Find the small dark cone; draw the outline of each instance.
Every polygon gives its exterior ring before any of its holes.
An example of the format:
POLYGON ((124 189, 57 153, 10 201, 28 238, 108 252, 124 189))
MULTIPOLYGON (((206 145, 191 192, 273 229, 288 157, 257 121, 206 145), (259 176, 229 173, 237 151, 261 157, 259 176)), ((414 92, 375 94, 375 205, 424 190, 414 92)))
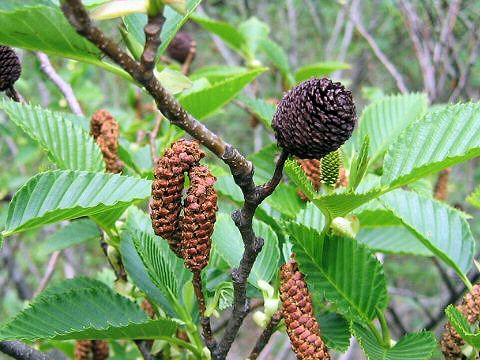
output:
POLYGON ((184 213, 181 221, 182 239, 181 245, 186 267, 193 271, 199 271, 205 267, 208 263, 211 245, 211 237, 216 219, 217 203, 217 193, 213 186, 216 180, 209 170, 206 166, 196 166, 189 173, 191 183, 184 202, 184 213))
POLYGON ((123 169, 124 163, 118 159, 118 153, 119 125, 108 111, 103 109, 95 112, 92 117, 90 124, 90 132, 93 137, 100 148, 101 149, 106 166, 106 171, 110 173, 120 173, 123 169))
POLYGON ((337 185, 340 177, 340 171, 342 164, 342 156, 339 150, 337 150, 328 154, 321 159, 321 181, 325 184, 333 187, 337 185))
POLYGON ((196 47, 196 43, 193 39, 187 32, 183 31, 179 31, 175 36, 170 43, 167 48, 167 52, 170 57, 183 64, 186 60, 190 52, 193 51, 195 55, 196 47))
POLYGON ((339 82, 334 83, 330 80, 325 78, 314 78, 303 82, 285 94, 280 102, 274 115, 272 125, 274 129, 276 138, 279 146, 287 150, 291 154, 303 159, 320 159, 329 153, 338 149, 352 134, 356 121, 355 107, 351 93, 339 82))
POLYGON ((93 340, 92 343, 92 348, 93 360, 103 360, 108 359, 109 355, 109 343, 103 340, 93 340))
POLYGON ((11 47, 0 45, 0 91, 4 91, 12 87, 19 78, 21 74, 21 65, 18 57, 15 52, 11 47))
MULTIPOLYGON (((321 185, 321 177, 320 160, 314 159, 297 159, 297 161, 300 165, 302 169, 305 173, 307 177, 311 182, 315 190, 318 191, 321 185)), ((299 189, 298 194, 303 201, 308 201, 308 197, 301 191, 299 189)))
POLYGON ((74 350, 74 359, 77 360, 89 360, 91 359, 91 355, 92 347, 93 345, 91 340, 77 340, 75 341, 74 350))
POLYGON ((299 271, 297 262, 293 258, 282 266, 280 274, 281 279, 280 296, 283 306, 283 315, 293 351, 295 352, 298 360, 307 360, 320 359, 325 360, 330 359, 328 351, 321 337, 319 326, 314 314, 312 300, 302 273, 299 271))
MULTIPOLYGON (((462 359, 463 354, 462 353, 461 348, 465 343, 451 324, 448 321, 445 326, 445 330, 442 336, 441 345, 442 351, 445 357, 445 359, 450 360, 462 359)), ((464 296, 461 304, 456 307, 465 317, 469 323, 473 325, 480 320, 480 285, 477 284, 473 286, 471 291, 464 296)))
POLYGON ((154 175, 155 179, 152 184, 152 200, 150 204, 152 224, 155 234, 160 236, 167 240, 171 249, 180 257, 182 257, 182 252, 179 246, 181 241, 179 224, 182 205, 182 193, 184 185, 185 177, 184 173, 188 171, 200 161, 205 155, 196 141, 190 141, 182 139, 171 145, 171 149, 167 149, 164 156, 157 161, 154 170, 154 175))

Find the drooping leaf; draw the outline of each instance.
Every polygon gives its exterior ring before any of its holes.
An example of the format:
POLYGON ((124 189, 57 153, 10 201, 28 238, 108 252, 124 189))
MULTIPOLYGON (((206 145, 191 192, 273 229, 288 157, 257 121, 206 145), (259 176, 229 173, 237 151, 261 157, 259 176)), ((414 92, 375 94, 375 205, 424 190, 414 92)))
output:
POLYGON ((260 49, 266 54, 269 59, 280 72, 284 80, 286 87, 289 88, 294 85, 295 80, 291 70, 290 64, 286 53, 284 49, 275 42, 269 38, 263 38, 260 43, 260 49))
POLYGON ((350 323, 345 318, 338 314, 334 313, 317 313, 316 316, 319 325, 323 340, 325 341, 328 348, 334 349, 340 352, 346 352, 350 345, 351 330, 350 327, 350 323))
POLYGON ((371 321, 376 315, 376 308, 385 308, 387 304, 387 294, 386 281, 382 266, 366 246, 360 244, 352 239, 335 236, 322 235, 316 230, 294 223, 288 223, 286 228, 293 244, 293 251, 301 271, 305 274, 308 287, 311 292, 319 293, 329 301, 335 304, 339 311, 349 319, 356 319, 364 321, 371 321))
POLYGON ((82 171, 72 171, 58 170, 38 174, 32 178, 22 187, 15 194, 10 204, 5 230, 2 235, 6 236, 57 221, 72 219, 95 214, 118 207, 122 207, 136 200, 147 198, 150 194, 151 181, 115 174, 97 173, 82 171))
POLYGON ((464 216, 458 211, 440 202, 430 198, 423 197, 414 192, 398 189, 382 196, 380 199, 383 205, 394 213, 417 237, 423 244, 427 248, 434 254, 455 270, 460 277, 464 278, 471 266, 474 252, 475 242, 469 226, 464 216))
POLYGON ((259 75, 266 70, 263 68, 247 71, 247 72, 230 77, 222 81, 218 82, 207 88, 196 91, 190 92, 186 95, 180 97, 179 101, 184 108, 194 116, 199 119, 202 119, 213 113, 231 100, 248 84, 259 75))
POLYGON ((395 95, 383 97, 366 107, 359 120, 358 139, 363 140, 365 136, 370 136, 371 162, 375 161, 386 151, 388 147, 408 125, 417 120, 426 112, 428 103, 427 96, 421 93, 413 93, 409 94, 395 95))
POLYGON ((327 76, 338 70, 350 69, 350 65, 345 63, 334 61, 329 62, 323 62, 312 64, 307 65, 299 68, 296 72, 295 77, 295 81, 298 83, 309 79, 313 77, 322 77, 327 76))
MULTIPOLYGON (((278 269, 278 262, 280 257, 277 237, 274 231, 266 224, 254 219, 253 227, 256 235, 264 239, 264 245, 254 264, 248 280, 251 285, 258 286, 257 281, 262 280, 269 282, 278 269)), ((226 214, 218 213, 214 232, 212 238, 212 246, 217 254, 223 258, 228 263, 231 268, 236 267, 239 265, 244 249, 243 243, 239 232, 230 216, 226 214)))
POLYGON ((251 111, 260 119, 267 129, 271 129, 271 123, 275 112, 276 106, 262 99, 245 96, 241 95, 237 98, 246 105, 249 109, 251 111))
POLYGON ((189 78, 193 81, 203 78, 207 79, 210 84, 213 84, 217 82, 222 81, 230 77, 234 76, 239 75, 246 72, 248 70, 244 67, 239 66, 217 65, 210 66, 206 66, 198 69, 189 75, 189 78))
POLYGON ((419 120, 414 122, 403 131, 397 139, 389 148, 385 157, 382 184, 392 187, 399 187, 414 181, 431 173, 437 172, 448 167, 475 157, 480 156, 480 103, 466 103, 446 106, 443 110, 435 112, 429 112, 419 120))
POLYGON ((195 15, 191 18, 206 30, 218 36, 230 47, 238 53, 243 56, 249 58, 248 48, 247 41, 240 31, 235 27, 229 23, 215 20, 203 16, 195 15))
POLYGON ((480 347, 480 332, 477 330, 475 331, 462 314, 455 306, 450 304, 445 310, 445 313, 450 323, 455 329, 462 338, 464 340, 478 350, 480 347))
POLYGON ((430 332, 425 331, 418 333, 412 333, 407 335, 401 339, 392 348, 387 348, 380 344, 372 333, 362 325, 355 323, 353 329, 356 337, 369 360, 403 360, 407 359, 412 360, 426 360, 431 358, 434 350, 437 345, 434 334, 430 332))
POLYGON ((96 65, 130 80, 130 75, 118 67, 103 61, 101 52, 91 43, 76 32, 68 22, 59 7, 51 1, 45 0, 35 1, 0 1, 0 21, 2 25, 0 31, 0 43, 15 47, 44 52, 48 54, 72 59, 96 65))
POLYGON ((0 328, 0 340, 26 340, 33 341, 43 339, 65 340, 72 339, 155 339, 172 336, 177 326, 173 321, 165 319, 150 320, 145 312, 135 303, 115 293, 108 287, 97 281, 90 281, 83 279, 79 284, 74 279, 64 281, 71 284, 64 286, 57 286, 56 291, 49 291, 48 294, 41 295, 24 310, 0 328))
POLYGON ((46 238, 39 248, 38 253, 40 255, 46 255, 52 252, 65 249, 100 237, 100 233, 98 227, 91 220, 85 219, 80 219, 80 220, 71 222, 50 236, 46 238))
POLYGON ((103 171, 105 167, 101 151, 92 138, 79 124, 79 122, 74 122, 70 119, 66 119, 62 113, 54 112, 40 108, 42 107, 19 103, 6 99, 0 101, 0 108, 6 112, 11 120, 21 128, 44 149, 55 164, 62 169, 94 171, 103 171))

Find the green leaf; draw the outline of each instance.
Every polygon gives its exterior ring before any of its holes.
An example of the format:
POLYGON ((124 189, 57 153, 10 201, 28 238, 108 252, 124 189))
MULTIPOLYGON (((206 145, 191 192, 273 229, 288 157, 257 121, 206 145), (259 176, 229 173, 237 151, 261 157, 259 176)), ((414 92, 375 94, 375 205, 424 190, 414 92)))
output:
POLYGON ((104 211, 123 206, 137 200, 146 198, 150 196, 151 181, 116 174, 96 173, 81 171, 70 171, 59 170, 37 174, 16 192, 10 204, 5 230, 2 235, 6 236, 54 222, 82 217, 100 213, 104 211))
POLYGON ((431 198, 423 197, 414 192, 398 189, 382 196, 380 199, 383 205, 394 213, 404 224, 408 229, 412 231, 423 244, 428 249, 456 271, 459 276, 464 280, 466 274, 472 265, 475 243, 471 230, 464 216, 458 211, 442 203, 431 198))
POLYGON ((428 112, 423 118, 407 127, 390 147, 385 158, 382 184, 392 187, 400 187, 427 175, 472 158, 480 156, 480 103, 467 103, 448 106, 437 112, 428 112))
POLYGON ((38 255, 44 256, 52 252, 65 249, 91 240, 97 239, 101 236, 99 230, 95 223, 87 219, 81 219, 77 221, 73 221, 45 239, 38 250, 38 255))
POLYGON ((312 64, 307 65, 299 68, 296 72, 295 77, 295 81, 298 83, 309 79, 313 77, 322 77, 327 76, 338 70, 350 69, 350 65, 345 63, 334 61, 330 61, 328 62, 323 62, 312 64))
POLYGON ((229 199, 238 204, 241 204, 243 201, 243 196, 242 192, 238 186, 235 182, 230 172, 219 166, 213 165, 209 165, 210 169, 212 173, 217 179, 214 185, 215 188, 220 195, 229 199))
POLYGON ((191 18, 206 30, 218 36, 230 47, 238 53, 244 57, 249 58, 248 47, 247 41, 240 31, 235 27, 229 23, 215 20, 205 17, 197 15, 193 15, 191 18))
POLYGON ((205 312, 205 316, 211 316, 214 311, 218 308, 221 311, 225 310, 233 305, 234 295, 234 291, 232 281, 223 282, 218 285, 215 289, 214 296, 210 299, 205 312))
POLYGON ((244 67, 239 66, 217 65, 210 66, 206 66, 198 69, 189 75, 189 78, 193 81, 203 78, 207 79, 210 84, 213 84, 217 82, 222 81, 230 77, 234 76, 239 75, 246 72, 248 70, 244 67))
POLYGON ((301 271, 305 274, 308 287, 311 292, 319 292, 329 301, 335 304, 339 311, 349 319, 357 319, 363 321, 372 321, 376 315, 376 309, 384 309, 387 305, 387 296, 386 279, 383 271, 383 267, 367 247, 358 243, 352 239, 335 236, 322 235, 316 230, 294 223, 288 223, 286 229, 290 236, 293 246, 293 250, 301 271))
POLYGON ((322 232, 325 225, 325 218, 323 214, 318 207, 316 207, 313 203, 309 202, 306 205, 305 209, 302 209, 298 214, 296 218, 296 223, 300 224, 305 226, 316 230, 322 232))
POLYGON ((51 159, 59 168, 64 169, 94 171, 101 171, 105 169, 102 153, 92 138, 78 123, 65 118, 64 114, 49 111, 38 106, 27 105, 4 99, 0 101, 0 108, 6 112, 11 120, 20 127, 46 151, 51 159))
POLYGON ((184 108, 194 116, 199 119, 202 119, 212 114, 231 100, 248 84, 259 75, 265 71, 265 68, 261 68, 248 71, 244 73, 230 77, 207 88, 192 92, 180 97, 179 101, 184 108))
POLYGON ((46 294, 41 295, 31 303, 29 307, 24 310, 0 328, 0 340, 23 340, 34 341, 42 339, 68 340, 73 339, 157 339, 172 336, 177 326, 173 321, 165 319, 150 320, 145 312, 139 308, 137 304, 115 293, 108 287, 97 281, 82 280, 78 284, 76 279, 64 281, 69 285, 56 287, 56 291, 50 291, 46 294))
POLYGON ((368 166, 368 160, 369 148, 370 140, 368 135, 365 135, 360 151, 354 158, 350 167, 350 171, 348 189, 350 191, 355 191, 361 182, 366 173, 368 166))
POLYGON ((247 20, 243 22, 238 26, 238 30, 247 41, 248 49, 254 58, 256 53, 259 45, 263 39, 267 38, 270 30, 268 25, 264 22, 255 17, 252 17, 247 20))
POLYGON ((334 313, 317 313, 316 316, 321 331, 322 337, 326 343, 327 347, 336 350, 340 352, 346 352, 350 345, 351 329, 350 323, 345 318, 338 314, 334 313))
POLYGON ((255 153, 249 155, 248 160, 252 161, 254 165, 255 169, 254 176, 254 181, 259 184, 268 182, 271 178, 275 170, 276 165, 275 160, 277 155, 280 151, 276 144, 271 144, 264 147, 255 153))
POLYGON ((366 228, 362 228, 356 236, 357 241, 369 247, 372 251, 390 254, 412 255, 432 257, 433 256, 432 252, 421 243, 416 236, 411 233, 408 229, 402 226, 384 226, 386 227, 366 228))
POLYGON ((0 1, 0 8, 0 43, 11 46, 36 51, 41 51, 48 54, 73 59, 102 67, 127 79, 132 79, 126 72, 114 65, 102 61, 102 53, 90 42, 78 34, 67 21, 59 7, 50 1, 43 0, 35 1, 0 1))
POLYGON ((428 100, 426 94, 420 93, 413 93, 411 94, 395 95, 383 97, 366 107, 359 120, 359 124, 357 138, 361 140, 366 136, 370 136, 371 158, 371 162, 378 159, 405 128, 425 114, 428 104, 428 100))
POLYGON ((172 94, 177 94, 182 92, 183 90, 191 88, 193 84, 191 80, 186 76, 179 71, 166 67, 160 72, 156 75, 161 84, 172 94))
POLYGON ((424 331, 419 333, 412 333, 407 335, 401 339, 392 348, 386 348, 380 344, 370 330, 367 329, 361 325, 355 323, 353 329, 356 337, 367 356, 368 359, 375 360, 423 360, 430 359, 437 344, 433 333, 424 331))
POLYGON ((293 76, 288 58, 288 56, 282 47, 275 42, 269 38, 263 38, 260 43, 260 47, 264 52, 268 58, 281 73, 287 89, 293 86, 295 81, 293 76))
POLYGON ((295 160, 288 159, 285 164, 284 169, 285 174, 289 177, 302 192, 311 200, 317 196, 317 193, 313 186, 311 182, 307 177, 305 173, 298 162, 295 160))
POLYGON ((276 188, 272 195, 267 198, 266 201, 270 206, 279 212, 287 217, 291 218, 295 218, 299 212, 304 208, 305 204, 303 200, 301 200, 297 193, 297 189, 295 187, 289 186, 281 182, 276 188))
POLYGON ((186 2, 186 11, 184 15, 182 15, 177 12, 170 7, 166 5, 164 12, 165 21, 163 25, 162 30, 160 35, 161 43, 157 54, 163 54, 175 35, 180 29, 196 9, 201 2, 201 0, 190 0, 186 2))
MULTIPOLYGON (((258 280, 270 281, 278 269, 278 264, 280 256, 277 237, 275 233, 267 224, 254 220, 253 227, 256 235, 264 239, 264 245, 254 264, 248 280, 251 285, 256 286, 258 280)), ((244 248, 240 233, 229 215, 221 213, 219 213, 217 219, 214 232, 212 238, 212 246, 215 252, 225 260, 231 268, 238 267, 244 251, 244 248)))
POLYGON ((313 199, 312 202, 321 209, 323 213, 328 215, 332 219, 336 217, 342 217, 348 214, 355 209, 364 204, 376 198, 382 194, 382 190, 378 188, 374 188, 366 193, 359 193, 341 192, 328 195, 319 196, 313 199))
POLYGON ((450 304, 445 310, 446 315, 450 323, 461 337, 466 342, 478 350, 480 347, 480 331, 474 331, 471 326, 463 315, 455 306, 450 304))
POLYGON ((271 124, 276 108, 276 106, 262 99, 245 96, 241 95, 237 98, 246 105, 250 111, 252 111, 262 122, 267 129, 272 129, 271 124))
POLYGON ((480 208, 480 186, 478 186, 474 192, 468 196, 467 201, 472 205, 478 208, 480 208))

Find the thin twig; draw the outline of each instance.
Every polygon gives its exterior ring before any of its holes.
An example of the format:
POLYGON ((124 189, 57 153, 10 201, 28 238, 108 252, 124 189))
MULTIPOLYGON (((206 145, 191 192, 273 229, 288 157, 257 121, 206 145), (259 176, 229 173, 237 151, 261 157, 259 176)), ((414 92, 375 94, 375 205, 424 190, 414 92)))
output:
POLYGON ((190 71, 190 67, 196 54, 196 42, 193 40, 190 47, 189 52, 181 69, 183 74, 188 75, 190 71))
POLYGON ((204 315, 206 310, 205 299, 203 293, 203 289, 201 275, 200 271, 193 271, 193 278, 192 282, 199 307, 200 316, 204 339, 207 346, 211 353, 215 351, 217 344, 215 339, 211 328, 210 317, 207 317, 204 315))
POLYGON ((353 22, 357 30, 363 38, 367 41, 375 55, 388 71, 395 81, 398 88, 402 93, 409 92, 402 76, 393 64, 387 57, 383 51, 380 48, 373 37, 371 36, 365 28, 362 23, 358 12, 354 11, 349 11, 350 18, 353 22))
POLYGON ((40 66, 43 72, 44 72, 63 94, 69 106, 73 113, 79 116, 83 116, 83 112, 70 84, 64 81, 56 71, 53 67, 47 55, 41 52, 36 52, 36 56, 40 62, 40 66))
POLYGON ((253 360, 257 358, 269 341, 271 336, 275 331, 282 317, 282 311, 278 310, 272 317, 270 321, 260 336, 255 345, 249 356, 249 360, 253 360))
POLYGON ((156 164, 157 160, 158 160, 156 146, 156 140, 163 118, 163 117, 160 113, 156 121, 153 131, 151 132, 149 137, 151 153, 152 161, 153 164, 156 164))
POLYGON ((5 94, 14 101, 17 102, 23 102, 23 98, 22 97, 14 87, 13 85, 6 89, 5 94))
POLYGON ((18 341, 0 341, 0 351, 10 356, 15 359, 20 360, 47 360, 52 359, 44 353, 42 353, 31 347, 18 341))
POLYGON ((48 261, 44 276, 41 280, 39 285, 33 295, 35 297, 39 294, 45 289, 52 277, 61 254, 61 251, 55 251, 50 257, 49 261, 48 261))

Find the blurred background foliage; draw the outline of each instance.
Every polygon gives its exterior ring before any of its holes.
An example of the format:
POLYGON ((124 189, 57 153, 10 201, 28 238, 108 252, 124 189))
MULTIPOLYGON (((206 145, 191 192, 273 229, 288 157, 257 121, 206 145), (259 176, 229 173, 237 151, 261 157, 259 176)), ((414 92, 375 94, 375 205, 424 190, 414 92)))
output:
MULTIPOLYGON (((227 22, 238 30, 244 21, 260 21, 262 30, 269 31, 269 38, 285 51, 292 74, 302 67, 320 63, 315 69, 317 75, 325 74, 348 85, 353 92, 359 115, 365 105, 385 95, 403 92, 426 92, 432 105, 458 101, 477 101, 480 95, 480 64, 478 60, 480 41, 480 2, 472 0, 454 1, 429 0, 402 2, 398 1, 254 0, 205 0, 197 12, 227 22)), ((123 136, 138 166, 147 172, 151 165, 148 135, 155 124, 156 116, 152 100, 134 85, 95 66, 51 56, 52 64, 64 80, 70 84, 87 118, 100 108, 108 109, 120 124, 123 136)), ((443 317, 441 306, 461 288, 460 282, 450 270, 428 258, 385 255, 384 259, 391 297, 391 310, 388 315, 396 336, 430 326, 440 332, 443 317)), ((50 253, 47 240, 60 226, 55 224, 14 236, 0 251, 0 319, 10 317, 24 306, 24 301, 32 297, 45 270, 50 253)), ((247 154, 251 154, 272 142, 272 134, 246 110, 244 96, 256 96, 263 99, 279 99, 294 79, 287 79, 261 45, 253 59, 270 68, 251 84, 236 99, 203 121, 215 132, 247 154)), ((52 168, 44 152, 0 112, 0 229, 4 224, 11 195, 34 174, 52 168)), ((16 84, 17 89, 29 102, 60 111, 70 111, 63 95, 41 70, 39 61, 33 52, 19 51, 23 70, 21 78, 16 84)), ((190 21, 183 27, 197 42, 197 53, 190 72, 193 81, 197 71, 212 65, 223 65, 247 67, 254 65, 201 27, 194 21, 190 21)), ((94 277, 114 278, 96 241, 87 241, 78 246, 63 251, 54 279, 82 274, 94 277)), ((448 202, 453 206, 464 209, 478 219, 480 214, 464 200, 480 182, 480 160, 475 159, 453 168, 448 187, 448 202)), ((278 336, 283 343, 273 341, 275 359, 291 357, 290 350, 282 352, 285 337, 278 336)), ((120 42, 121 38, 116 28, 119 21, 102 22, 103 27, 120 42)), ((168 135, 169 125, 164 121, 161 133, 164 140, 180 136, 179 131, 168 135)), ((246 333, 236 346, 236 354, 242 354, 242 342, 251 342, 254 337, 246 333)), ((118 343, 114 347, 115 359, 129 358, 118 343)), ((480 224, 479 220, 471 222, 475 238, 480 239, 480 224)), ((436 176, 432 176, 424 186, 430 190, 435 183, 436 176)), ((221 211, 227 211, 230 205, 222 202, 221 211)), ((66 353, 71 352, 71 346, 63 343, 66 353)), ((359 353, 352 352, 351 358, 360 358, 359 353)), ((217 162, 212 156, 209 162, 217 162)))

